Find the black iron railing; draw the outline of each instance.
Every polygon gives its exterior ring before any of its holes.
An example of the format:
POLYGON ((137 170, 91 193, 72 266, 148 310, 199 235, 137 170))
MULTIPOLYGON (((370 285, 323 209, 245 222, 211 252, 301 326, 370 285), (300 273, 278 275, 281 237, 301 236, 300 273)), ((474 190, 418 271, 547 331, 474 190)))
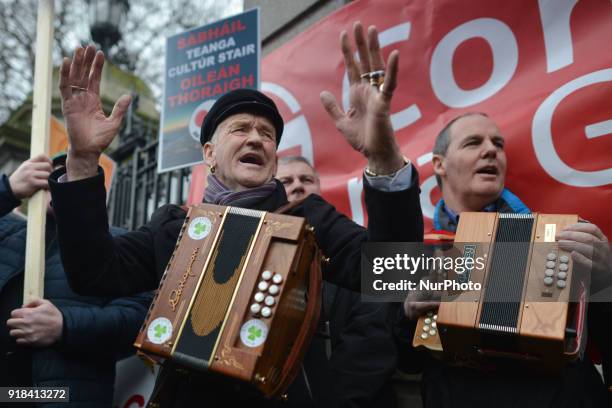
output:
POLYGON ((158 143, 155 141, 143 147, 136 147, 130 160, 124 160, 118 167, 115 172, 108 205, 109 215, 109 220, 112 225, 134 230, 148 221, 152 213, 160 206, 171 203, 181 205, 187 201, 191 176, 191 168, 185 168, 166 172, 161 174, 157 174, 157 155, 158 143))

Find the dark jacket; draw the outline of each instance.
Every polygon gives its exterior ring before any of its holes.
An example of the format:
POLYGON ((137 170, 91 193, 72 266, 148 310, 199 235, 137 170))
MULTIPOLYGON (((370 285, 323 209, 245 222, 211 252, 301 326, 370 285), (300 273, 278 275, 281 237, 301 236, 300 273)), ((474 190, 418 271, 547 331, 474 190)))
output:
MULTIPOLYGON (((362 302, 360 293, 338 287, 331 311, 330 323, 332 350, 330 362, 331 394, 339 407, 395 407, 395 397, 390 380, 397 366, 397 352, 392 336, 389 317, 390 305, 386 303, 376 303, 362 302)), ((333 284, 327 284, 325 289, 330 290, 333 284)))
MULTIPOLYGON (((102 298, 76 295, 69 287, 61 262, 54 218, 48 216, 46 227, 45 298, 51 301, 62 313, 64 326, 62 339, 57 345, 41 348, 20 348, 21 352, 30 351, 32 367, 32 385, 37 386, 69 386, 71 405, 57 404, 63 407, 69 406, 110 407, 112 402, 116 359, 133 351, 132 344, 144 320, 151 297, 150 293, 112 300, 102 298)), ((5 214, 20 202, 13 197, 5 175, 0 181, 0 296, 8 296, 2 292, 5 287, 19 287, 11 283, 23 280, 27 222, 17 215, 5 214)), ((3 339, 8 337, 7 326, 2 323, 3 339)), ((113 228, 114 235, 121 232, 113 228)))
MULTIPOLYGON (((500 368, 494 371, 483 371, 462 367, 453 367, 431 356, 427 351, 415 351, 411 345, 416 323, 408 321, 401 312, 398 316, 398 323, 395 328, 395 332, 400 350, 400 369, 408 372, 423 371, 421 386, 424 408, 444 408, 467 407, 474 408, 495 406, 499 408, 522 407, 544 408, 581 407, 607 407, 606 389, 599 374, 588 357, 569 365, 561 372, 547 375, 530 372, 519 367, 500 368)), ((490 210, 506 213, 530 213, 530 209, 506 188, 503 193, 490 210)), ((457 224, 444 209, 444 202, 441 200, 436 207, 434 218, 434 227, 438 230, 455 232, 457 224)), ((603 304, 591 304, 589 311, 589 324, 608 328, 611 320, 609 312, 607 323, 601 315, 607 306, 603 304)), ((589 335, 593 334, 593 330, 589 330, 589 335)))
POLYGON ((395 407, 395 397, 389 380, 396 370, 397 352, 391 332, 389 313, 391 307, 386 303, 362 302, 360 294, 323 281, 321 322, 304 360, 304 372, 289 389, 289 407, 395 407), (303 384, 304 377, 308 380, 311 391, 303 384), (299 394, 305 391, 306 395, 299 394))
MULTIPOLYGON (((113 239, 108 232, 106 219, 105 194, 102 175, 69 183, 58 183, 57 179, 63 172, 54 172, 50 178, 50 187, 59 224, 59 236, 64 264, 72 287, 79 292, 92 294, 121 295, 156 288, 172 253, 186 213, 182 208, 171 205, 163 206, 154 213, 149 223, 135 231, 113 239), (99 267, 82 272, 82 265, 91 261, 99 267), (88 235, 81 232, 83 227, 87 227, 88 235)), ((369 241, 422 241, 423 225, 419 199, 418 174, 413 168, 413 188, 397 192, 384 192, 373 189, 364 179, 365 196, 370 222, 368 231, 356 224, 318 196, 311 195, 287 214, 304 217, 314 228, 316 240, 324 255, 331 260, 323 267, 323 275, 326 280, 354 290, 360 290, 360 253, 362 243, 369 241)), ((230 402, 234 404, 248 403, 252 406, 257 403, 249 394, 235 391, 238 385, 224 386, 205 374, 200 376, 192 375, 180 382, 181 390, 176 393, 182 400, 174 400, 175 406, 188 405, 202 395, 203 383, 210 392, 205 400, 211 406, 230 402)), ((276 191, 254 209, 272 211, 287 203, 284 187, 278 181, 276 191)), ((374 349, 365 359, 377 359, 374 349)), ((263 406, 272 406, 272 402, 258 402, 263 406)))

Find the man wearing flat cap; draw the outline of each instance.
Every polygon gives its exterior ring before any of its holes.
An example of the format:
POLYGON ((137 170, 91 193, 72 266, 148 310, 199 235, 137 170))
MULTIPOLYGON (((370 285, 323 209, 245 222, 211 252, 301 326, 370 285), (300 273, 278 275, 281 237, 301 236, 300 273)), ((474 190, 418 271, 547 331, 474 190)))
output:
MULTIPOLYGON (((117 102, 110 117, 106 117, 100 108, 99 87, 104 55, 91 47, 77 49, 72 60, 64 59, 60 75, 60 91, 71 147, 68 156, 66 172, 54 172, 49 179, 59 226, 59 237, 64 265, 72 287, 79 293, 118 296, 157 288, 173 250, 186 214, 185 210, 175 205, 166 205, 156 211, 149 222, 137 230, 114 239, 108 232, 103 179, 97 165, 99 156, 113 139, 130 102, 129 96, 122 96, 117 102)), ((287 214, 304 217, 315 229, 316 242, 329 261, 323 267, 323 278, 345 287, 360 290, 360 252, 362 243, 369 241, 421 241, 423 232, 417 172, 401 154, 392 129, 389 113, 390 102, 397 83, 398 51, 392 52, 385 66, 379 47, 376 29, 372 27, 365 33, 360 23, 355 23, 354 33, 359 50, 358 66, 346 31, 341 34, 342 50, 350 84, 350 109, 345 113, 330 92, 321 93, 322 103, 339 130, 351 145, 368 159, 364 177, 365 200, 371 224, 366 230, 339 213, 319 196, 311 195, 287 214)), ((277 166, 276 150, 282 135, 283 122, 273 101, 258 91, 239 89, 220 97, 209 112, 202 126, 201 139, 205 161, 211 169, 204 198, 207 203, 273 211, 288 203, 283 185, 274 178, 277 166)), ((177 390, 170 399, 170 406, 189 406, 198 400, 198 406, 215 406, 220 403, 247 403, 251 406, 273 406, 280 402, 256 400, 235 384, 226 384, 205 374, 192 373, 178 383, 177 390)), ((294 398, 290 389, 288 406, 325 406, 302 396, 294 398)))

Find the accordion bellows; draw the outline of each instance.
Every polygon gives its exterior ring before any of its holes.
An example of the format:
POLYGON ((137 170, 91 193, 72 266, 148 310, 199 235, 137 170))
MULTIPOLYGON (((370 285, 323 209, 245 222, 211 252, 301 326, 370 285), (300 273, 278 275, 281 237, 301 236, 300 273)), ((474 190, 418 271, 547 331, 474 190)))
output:
POLYGON ((140 352, 154 360, 169 359, 173 365, 190 370, 213 373, 251 384, 266 397, 279 397, 293 380, 319 320, 321 276, 318 250, 315 243, 313 230, 302 218, 239 208, 202 204, 190 209, 146 320, 134 344, 140 352))

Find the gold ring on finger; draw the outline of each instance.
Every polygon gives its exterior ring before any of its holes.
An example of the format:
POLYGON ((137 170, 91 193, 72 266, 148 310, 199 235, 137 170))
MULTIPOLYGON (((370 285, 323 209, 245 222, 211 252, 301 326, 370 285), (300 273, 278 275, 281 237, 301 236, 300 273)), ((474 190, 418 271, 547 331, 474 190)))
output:
POLYGON ((385 90, 385 88, 384 83, 382 84, 380 84, 379 88, 378 88, 381 94, 383 94, 389 97, 389 98, 392 97, 392 93, 388 91, 385 90))
POLYGON ((375 86, 373 87, 379 88, 382 84, 384 81, 385 71, 383 70, 377 70, 369 73, 369 79, 370 85, 375 86))
POLYGON ((378 89, 380 88, 380 87, 384 82, 384 76, 381 76, 377 77, 370 77, 370 84, 378 89))

